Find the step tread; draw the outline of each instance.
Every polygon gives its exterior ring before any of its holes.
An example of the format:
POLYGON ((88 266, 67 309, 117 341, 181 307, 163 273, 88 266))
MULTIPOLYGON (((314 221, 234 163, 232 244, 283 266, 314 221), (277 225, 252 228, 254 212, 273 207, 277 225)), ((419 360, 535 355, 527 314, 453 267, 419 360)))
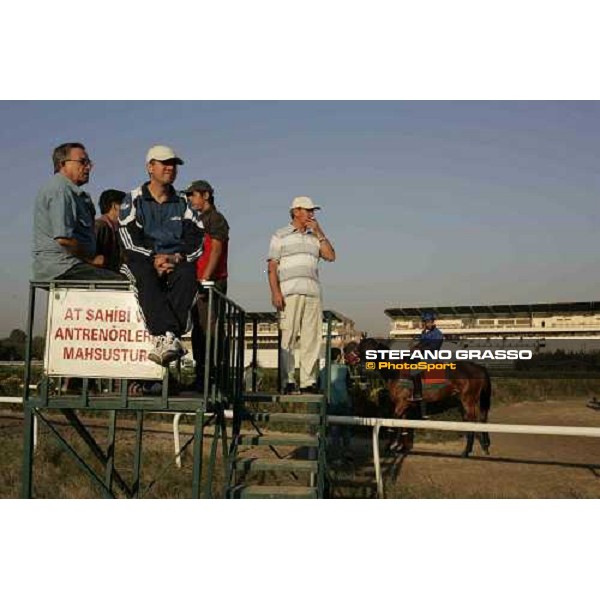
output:
POLYGON ((258 422, 273 422, 280 421, 295 422, 317 424, 321 423, 321 416, 317 414, 299 413, 259 412, 249 411, 243 415, 244 420, 248 420, 251 418, 258 422))
POLYGON ((237 470, 262 471, 268 471, 270 470, 285 471, 312 472, 316 473, 318 470, 318 461, 314 460, 282 459, 273 459, 255 458, 252 457, 248 458, 237 458, 234 465, 237 470))
POLYGON ((272 394, 258 392, 254 393, 244 393, 243 400, 247 402, 269 402, 292 403, 319 403, 324 401, 325 396, 322 394, 284 394, 276 393, 272 394))
POLYGON ((277 445, 300 446, 304 445, 316 447, 318 444, 318 436, 309 434, 295 433, 297 434, 288 434, 278 433, 276 434, 266 434, 262 435, 254 434, 241 434, 238 439, 241 445, 277 445))
POLYGON ((238 498, 262 498, 283 499, 287 498, 292 499, 317 499, 317 489, 313 487, 297 486, 271 486, 249 485, 238 485, 230 490, 231 497, 238 498))

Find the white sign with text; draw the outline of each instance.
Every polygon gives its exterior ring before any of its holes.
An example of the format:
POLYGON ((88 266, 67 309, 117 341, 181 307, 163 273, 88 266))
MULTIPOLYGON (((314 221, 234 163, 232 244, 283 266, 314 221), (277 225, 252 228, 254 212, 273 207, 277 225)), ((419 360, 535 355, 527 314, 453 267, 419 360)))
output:
POLYGON ((50 292, 48 314, 45 361, 47 375, 64 376, 149 379, 163 379, 163 367, 148 360, 148 354, 152 346, 151 337, 147 330, 134 292, 130 290, 89 290, 60 288, 50 292))

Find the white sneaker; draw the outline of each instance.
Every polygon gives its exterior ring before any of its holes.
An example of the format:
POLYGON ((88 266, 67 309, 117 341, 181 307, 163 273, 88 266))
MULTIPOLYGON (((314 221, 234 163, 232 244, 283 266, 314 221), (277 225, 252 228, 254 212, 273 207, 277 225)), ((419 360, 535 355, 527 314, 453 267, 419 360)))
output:
POLYGON ((162 355, 165 345, 166 337, 162 335, 153 337, 153 346, 152 350, 148 353, 148 359, 162 366, 162 355))
POLYGON ((161 364, 165 366, 178 359, 184 356, 187 352, 180 340, 172 332, 167 332, 165 336, 164 345, 163 343, 161 358, 161 364))

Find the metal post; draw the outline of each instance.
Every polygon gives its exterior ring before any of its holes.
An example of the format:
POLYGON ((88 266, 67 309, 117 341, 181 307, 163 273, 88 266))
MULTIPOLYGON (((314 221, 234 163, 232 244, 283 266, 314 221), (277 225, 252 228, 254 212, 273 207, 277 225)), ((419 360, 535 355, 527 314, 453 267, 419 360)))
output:
POLYGON ((22 475, 22 490, 21 494, 22 498, 32 498, 32 485, 33 463, 33 435, 34 409, 25 403, 23 410, 24 410, 24 443, 23 452, 22 475))
POLYGON ((331 361, 330 357, 331 353, 331 342, 332 320, 332 316, 331 312, 328 312, 327 317, 327 325, 325 358, 326 372, 327 381, 325 389, 327 402, 328 402, 331 394, 331 361))
POLYGON ((210 382, 211 360, 211 353, 210 353, 212 337, 212 314, 214 298, 213 297, 213 289, 212 284, 208 286, 208 302, 205 337, 205 354, 204 377, 204 384, 203 397, 205 406, 208 400, 208 393, 210 382))
POLYGON ((81 392, 83 406, 88 407, 89 405, 89 380, 87 377, 82 379, 82 390, 81 392))
POLYGON ((121 379, 119 383, 120 405, 121 408, 127 408, 128 402, 128 394, 129 380, 125 379, 121 379))
POLYGON ((252 324, 252 386, 251 391, 256 393, 257 389, 257 359, 258 347, 257 349, 258 341, 258 319, 255 317, 253 317, 252 324))
POLYGON ((200 498, 202 469, 203 447, 204 410, 204 408, 196 409, 195 418, 194 441, 192 475, 192 498, 200 498))
POLYGON ((29 403, 29 387, 31 375, 31 353, 35 297, 35 287, 30 284, 26 350, 25 357, 23 399, 24 419, 24 435, 23 452, 22 475, 22 498, 32 498, 32 479, 34 435, 34 410, 29 403))
POLYGON ((332 313, 328 311, 327 316, 325 359, 325 364, 326 382, 324 388, 324 392, 325 398, 320 407, 319 444, 318 471, 318 496, 322 498, 324 494, 326 461, 327 422, 327 408, 330 402, 331 388, 331 342, 332 320, 332 313))
POLYGON ((222 434, 222 449, 223 457, 225 468, 225 473, 227 473, 227 461, 229 457, 228 441, 227 430, 227 426, 226 428, 227 422, 225 416, 224 411, 220 411, 220 417, 222 420, 222 426, 221 430, 222 434))
POLYGON ((373 425, 372 436, 373 456, 375 471, 377 486, 377 492, 378 498, 383 499, 384 497, 384 489, 381 469, 379 447, 379 435, 380 425, 373 425))
POLYGON ((114 468, 115 441, 116 425, 116 410, 109 411, 109 422, 107 446, 107 453, 106 451, 107 458, 105 474, 105 484, 109 492, 112 492, 112 487, 114 468))
POLYGON ((134 450, 134 466, 133 468, 134 480, 132 488, 132 497, 138 498, 140 491, 141 460, 142 442, 143 428, 144 412, 139 409, 136 413, 136 440, 134 450))
POLYGON ((245 321, 243 312, 237 309, 237 327, 236 344, 237 342, 236 351, 236 365, 235 369, 236 377, 236 386, 234 393, 233 402, 236 403, 241 397, 243 393, 244 353, 244 341, 245 321))
POLYGON ((220 403, 216 408, 214 433, 210 453, 208 468, 207 479, 205 486, 204 498, 212 498, 212 483, 216 461, 217 449, 220 436, 220 430, 223 424, 221 419, 222 407, 220 403))
POLYGON ((163 368, 163 377, 161 393, 161 400, 163 409, 168 409, 169 382, 169 378, 170 370, 169 366, 163 368))
MULTIPOLYGON (((238 385, 233 402, 233 410, 240 412, 242 407, 244 390, 244 364, 245 342, 245 326, 246 328, 245 314, 243 311, 239 311, 238 338, 238 385)), ((255 363, 253 367, 253 388, 256 388, 255 382, 257 365, 255 363)))
POLYGON ((215 315, 214 337, 212 349, 212 361, 213 375, 210 390, 211 398, 213 402, 217 402, 220 398, 225 383, 224 374, 225 373, 223 357, 223 346, 225 334, 224 326, 223 322, 226 318, 226 307, 225 303, 219 294, 215 294, 213 299, 215 304, 215 315))

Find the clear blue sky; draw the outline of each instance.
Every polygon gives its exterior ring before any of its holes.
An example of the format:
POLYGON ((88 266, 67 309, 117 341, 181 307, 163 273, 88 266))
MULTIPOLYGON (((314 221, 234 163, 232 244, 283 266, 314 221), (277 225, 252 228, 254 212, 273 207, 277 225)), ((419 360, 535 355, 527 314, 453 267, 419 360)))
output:
POLYGON ((32 102, 0 103, 0 161, 5 189, 0 205, 2 306, 0 336, 17 327, 24 327, 30 259, 32 203, 38 189, 51 175, 51 151, 59 142, 79 140, 85 144, 96 165, 87 188, 95 200, 107 186, 129 190, 144 180, 144 157, 148 147, 158 142, 173 146, 186 161, 176 182, 183 186, 192 179, 206 178, 216 187, 217 203, 231 225, 230 296, 250 310, 270 310, 270 298, 265 273, 265 258, 271 233, 288 221, 288 206, 295 195, 309 195, 325 209, 319 215, 323 228, 335 245, 339 261, 321 266, 325 305, 355 318, 358 328, 382 335, 390 329, 383 309, 397 306, 591 300, 600 300, 598 269, 600 173, 600 102, 337 102, 32 102))

